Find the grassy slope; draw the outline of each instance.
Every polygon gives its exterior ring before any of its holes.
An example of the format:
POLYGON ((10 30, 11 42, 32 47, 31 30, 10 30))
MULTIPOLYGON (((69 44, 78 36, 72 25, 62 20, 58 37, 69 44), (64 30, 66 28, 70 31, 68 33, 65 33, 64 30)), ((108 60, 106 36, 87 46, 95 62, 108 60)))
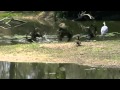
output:
POLYGON ((118 43, 120 42, 120 40, 115 40, 117 41, 111 40, 112 41, 107 40, 109 41, 90 42, 82 42, 82 46, 78 47, 77 48, 73 42, 67 43, 59 43, 41 44, 35 43, 31 44, 27 44, 23 45, 21 44, 9 46, 0 46, 0 53, 1 61, 4 60, 2 61, 19 62, 37 62, 60 63, 73 63, 86 65, 93 66, 115 66, 113 65, 119 66, 120 62, 120 50, 119 52, 120 47, 118 43))

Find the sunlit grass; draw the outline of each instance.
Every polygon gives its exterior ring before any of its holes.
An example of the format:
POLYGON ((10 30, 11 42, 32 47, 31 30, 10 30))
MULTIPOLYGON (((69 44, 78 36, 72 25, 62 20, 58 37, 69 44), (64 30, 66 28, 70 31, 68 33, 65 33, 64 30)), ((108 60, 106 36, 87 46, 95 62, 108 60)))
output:
POLYGON ((22 13, 18 13, 6 12, 2 12, 4 13, 0 13, 0 17, 1 19, 7 17, 11 17, 20 16, 24 15, 22 13))
MULTIPOLYGON (((90 42, 82 42, 82 46, 78 47, 77 48, 73 42, 67 43, 54 43, 44 44, 46 43, 41 44, 37 43, 29 44, 22 44, 12 45, 0 46, 0 54, 3 58, 3 56, 7 58, 7 54, 8 55, 13 57, 9 58, 9 61, 13 59, 21 56, 22 58, 26 57, 30 58, 30 63, 31 62, 33 61, 40 62, 59 62, 78 63, 78 64, 82 62, 83 64, 83 62, 87 64, 93 63, 102 64, 106 64, 106 65, 110 63, 111 62, 115 61, 116 62, 120 62, 120 50, 119 52, 120 46, 119 47, 120 40, 108 40, 108 41, 90 42), (36 58, 38 59, 35 59, 36 58)), ((27 60, 28 62, 29 60, 29 59, 27 60)), ((23 59, 22 61, 24 61, 23 59)))

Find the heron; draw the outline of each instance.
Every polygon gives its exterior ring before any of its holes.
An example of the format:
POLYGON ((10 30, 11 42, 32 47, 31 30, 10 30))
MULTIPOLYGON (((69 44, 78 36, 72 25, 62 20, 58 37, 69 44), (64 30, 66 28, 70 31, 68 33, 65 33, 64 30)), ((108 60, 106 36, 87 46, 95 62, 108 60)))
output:
POLYGON ((103 23, 104 26, 101 27, 101 35, 104 36, 108 31, 108 26, 106 26, 105 20, 103 23))
POLYGON ((108 31, 108 26, 106 26, 105 20, 103 23, 104 26, 101 27, 101 35, 105 35, 108 31))

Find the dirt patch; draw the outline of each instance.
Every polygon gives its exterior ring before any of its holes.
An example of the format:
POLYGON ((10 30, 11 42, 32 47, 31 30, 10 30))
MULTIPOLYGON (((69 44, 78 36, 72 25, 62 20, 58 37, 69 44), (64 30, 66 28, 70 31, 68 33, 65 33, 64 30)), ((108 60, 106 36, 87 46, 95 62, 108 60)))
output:
POLYGON ((55 43, 53 44, 44 44, 40 46, 43 47, 54 49, 69 49, 75 47, 75 44, 73 43, 65 43, 57 44, 59 43, 55 43))

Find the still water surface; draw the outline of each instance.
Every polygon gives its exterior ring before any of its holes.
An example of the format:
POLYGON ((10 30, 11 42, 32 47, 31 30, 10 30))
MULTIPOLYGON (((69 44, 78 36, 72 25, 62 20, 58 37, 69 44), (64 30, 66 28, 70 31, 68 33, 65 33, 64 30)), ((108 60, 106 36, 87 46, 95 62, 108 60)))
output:
POLYGON ((119 79, 120 77, 120 69, 118 68, 100 68, 84 66, 73 64, 54 64, 48 63, 50 64, 44 63, 16 63, 4 62, 0 62, 0 79, 119 79))

